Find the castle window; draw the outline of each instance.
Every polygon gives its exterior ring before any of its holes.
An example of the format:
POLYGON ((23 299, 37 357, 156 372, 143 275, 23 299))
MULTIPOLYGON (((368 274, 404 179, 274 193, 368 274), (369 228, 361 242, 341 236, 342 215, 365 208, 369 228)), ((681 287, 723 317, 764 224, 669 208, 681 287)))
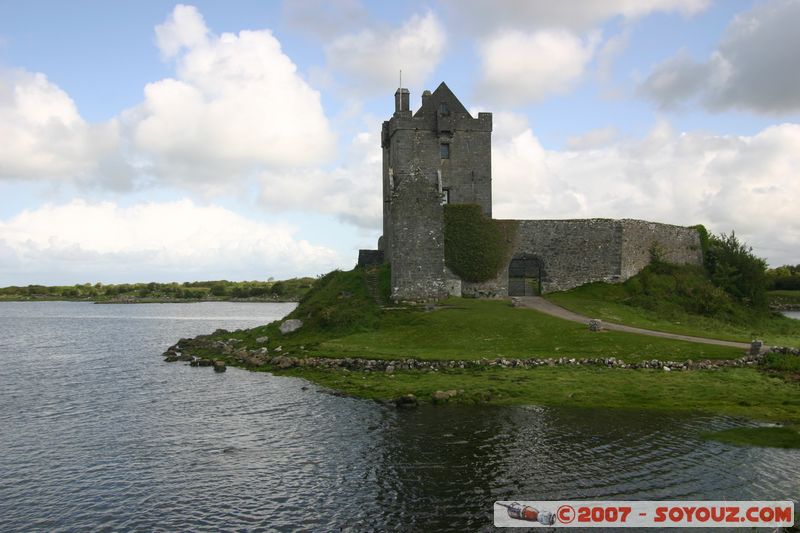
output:
POLYGON ((442 188, 442 205, 445 205, 450 203, 450 189, 446 188, 442 188))
POLYGON ((440 146, 440 155, 441 159, 449 159, 450 157, 450 144, 448 143, 441 143, 440 146))
POLYGON ((444 101, 439 104, 439 114, 444 115, 445 115, 449 114, 449 110, 447 105, 444 101))

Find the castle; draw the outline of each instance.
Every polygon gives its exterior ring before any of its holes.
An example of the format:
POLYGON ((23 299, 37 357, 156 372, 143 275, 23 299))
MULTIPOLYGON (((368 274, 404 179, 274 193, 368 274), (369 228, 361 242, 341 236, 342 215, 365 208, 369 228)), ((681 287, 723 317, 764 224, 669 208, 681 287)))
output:
MULTIPOLYGON (((498 257, 497 270, 480 279, 459 274, 445 255, 447 205, 477 206, 488 222, 492 218, 491 151, 492 113, 479 113, 475 119, 446 85, 442 82, 434 92, 424 91, 420 108, 412 114, 408 89, 399 88, 395 94, 395 113, 382 125, 381 144, 383 151, 383 234, 378 243, 378 250, 360 250, 358 263, 363 266, 383 262, 391 263, 391 291, 393 300, 435 300, 449 295, 491 297, 540 294, 570 289, 592 281, 621 282, 636 274, 649 263, 654 249, 663 260, 679 264, 702 264, 702 254, 698 230, 692 228, 628 219, 522 220, 503 222, 514 230, 506 233, 502 257, 498 257)), ((464 243, 462 238, 455 250, 449 245, 450 254, 463 252, 468 256, 482 246, 482 242, 464 243)))

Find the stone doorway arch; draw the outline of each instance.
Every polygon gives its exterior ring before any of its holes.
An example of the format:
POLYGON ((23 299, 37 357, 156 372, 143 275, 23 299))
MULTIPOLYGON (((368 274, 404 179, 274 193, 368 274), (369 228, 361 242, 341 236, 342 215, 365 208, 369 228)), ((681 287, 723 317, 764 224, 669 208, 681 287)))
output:
POLYGON ((508 292, 509 296, 537 296, 541 294, 542 286, 543 266, 542 261, 537 257, 532 255, 525 254, 514 256, 509 263, 508 276, 508 292))

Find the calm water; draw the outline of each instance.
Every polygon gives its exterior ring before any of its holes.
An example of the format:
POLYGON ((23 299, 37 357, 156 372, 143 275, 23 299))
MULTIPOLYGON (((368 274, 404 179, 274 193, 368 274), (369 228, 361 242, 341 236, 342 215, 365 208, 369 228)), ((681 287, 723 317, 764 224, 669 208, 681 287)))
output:
POLYGON ((800 311, 787 311, 783 314, 791 318, 796 319, 800 319, 800 311))
POLYGON ((498 499, 800 499, 800 452, 743 448, 701 441, 696 433, 743 423, 724 417, 662 415, 636 412, 539 408, 423 408, 403 412, 373 402, 332 396, 303 381, 231 369, 223 374, 178 363, 164 364, 159 354, 179 337, 264 323, 288 313, 292 304, 236 304, 232 303, 109 305, 58 303, 0 303, 0 531, 306 531, 472 531, 491 530, 492 502, 498 499))

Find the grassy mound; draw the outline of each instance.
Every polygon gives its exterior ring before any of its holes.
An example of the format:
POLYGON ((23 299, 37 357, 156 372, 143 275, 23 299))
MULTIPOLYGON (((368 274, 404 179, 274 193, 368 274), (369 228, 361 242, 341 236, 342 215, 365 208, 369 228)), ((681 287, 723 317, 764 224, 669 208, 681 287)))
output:
MULTIPOLYGON (((305 322, 299 330, 285 335, 279 331, 280 321, 249 330, 217 333, 209 337, 212 341, 236 339, 235 349, 268 350, 269 355, 344 357, 382 359, 457 360, 544 357, 615 357, 631 363, 649 359, 673 360, 737 358, 742 350, 611 331, 591 333, 586 326, 545 315, 531 309, 513 308, 508 301, 452 298, 436 308, 388 306, 389 271, 386 267, 376 270, 336 271, 318 279, 290 316, 305 322)), ((658 370, 631 370, 578 366, 501 369, 493 367, 436 370, 352 371, 344 369, 290 368, 263 363, 258 369, 301 377, 358 397, 389 400, 411 392, 423 401, 437 401, 437 392, 455 391, 446 403, 534 404, 678 411, 685 410, 715 413, 800 424, 800 387, 795 381, 784 379, 781 365, 795 364, 797 356, 782 356, 764 373, 755 368, 730 368, 711 371, 669 372, 658 370)), ((581 293, 588 303, 600 302, 611 293, 625 298, 626 287, 593 285, 572 293, 574 301, 581 293)), ((213 341, 204 356, 219 358, 237 366, 236 354, 214 352, 213 341)), ((644 309, 616 301, 612 303, 636 316, 644 309)), ((667 280, 638 282, 649 287, 667 286, 667 280)), ((669 288, 653 294, 669 294, 669 288)), ((673 300, 671 309, 681 306, 673 300)))
POLYGON ((335 270, 315 280, 311 289, 302 297, 297 306, 285 319, 252 329, 220 334, 220 338, 235 338, 242 341, 242 347, 251 348, 263 346, 255 340, 260 337, 267 336, 275 341, 269 344, 273 347, 282 346, 312 348, 327 339, 374 330, 380 325, 381 306, 388 302, 390 273, 388 265, 380 268, 367 269, 357 268, 350 271, 335 270), (300 319, 304 325, 299 331, 283 335, 279 329, 280 323, 287 319, 300 319))
MULTIPOLYGON (((382 295, 371 294, 366 279, 368 275, 380 275, 375 272, 369 272, 362 268, 357 268, 350 271, 333 271, 318 279, 312 288, 300 301, 298 307, 287 317, 302 319, 308 329, 331 334, 341 334, 374 329, 378 324, 379 306, 385 301, 382 295)), ((389 271, 384 266, 383 271, 389 271)))
POLYGON ((545 315, 533 310, 513 308, 508 301, 451 298, 431 312, 422 307, 387 307, 383 305, 388 299, 388 266, 378 271, 368 271, 358 268, 347 272, 335 271, 319 279, 288 317, 302 320, 305 325, 297 331, 284 335, 279 330, 279 322, 233 334, 222 334, 223 338, 238 337, 248 349, 263 346, 255 339, 268 335, 270 351, 280 345, 283 353, 329 357, 362 357, 375 359, 472 360, 484 358, 613 357, 629 362, 656 359, 679 361, 690 359, 731 359, 743 355, 739 349, 651 337, 621 332, 590 332, 586 326, 545 315))
POLYGON ((711 282, 702 268, 660 263, 646 267, 641 273, 620 284, 593 283, 566 292, 547 295, 548 300, 571 310, 603 320, 663 331, 746 342, 759 337, 769 344, 799 346, 800 342, 800 321, 790 319, 768 310, 747 307, 711 282))
POLYGON ((506 301, 452 298, 435 311, 388 311, 382 316, 376 329, 328 339, 318 346, 321 355, 350 356, 360 355, 378 359, 406 358, 460 360, 506 357, 514 358, 547 357, 615 357, 631 362, 653 359, 684 360, 737 358, 743 351, 733 348, 692 343, 612 331, 598 333, 589 331, 586 325, 567 321, 527 309, 514 308, 506 301))

